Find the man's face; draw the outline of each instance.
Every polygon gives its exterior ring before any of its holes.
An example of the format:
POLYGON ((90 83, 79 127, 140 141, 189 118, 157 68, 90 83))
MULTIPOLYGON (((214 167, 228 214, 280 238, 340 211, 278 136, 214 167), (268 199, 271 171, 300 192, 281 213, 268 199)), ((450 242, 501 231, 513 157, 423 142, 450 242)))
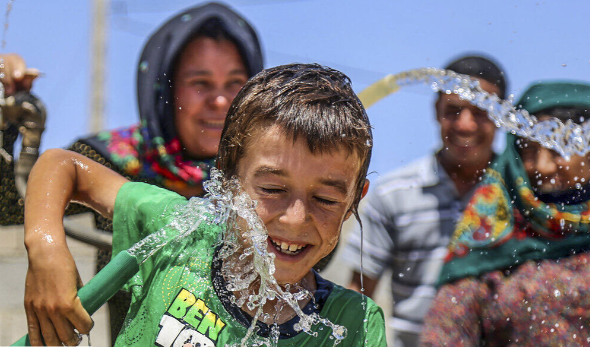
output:
MULTIPOLYGON (((452 94, 451 95, 441 94, 436 103, 436 110, 437 120, 440 125, 441 135, 443 146, 441 153, 442 158, 449 164, 454 165, 461 165, 465 167, 487 165, 487 161, 491 159, 492 145, 496 128, 493 122, 487 117, 487 113, 472 105, 467 100, 460 100, 459 96, 452 94)), ((478 79, 483 90, 489 93, 500 93, 497 86, 483 79, 478 79)))
POLYGON ((275 277, 279 284, 296 283, 309 273, 314 265, 333 250, 339 238, 342 223, 350 216, 350 210, 355 192, 355 182, 360 169, 360 164, 357 155, 350 155, 343 149, 321 154, 312 154, 309 149, 305 140, 299 139, 293 143, 292 138, 285 136, 281 128, 276 125, 262 130, 250 138, 244 154, 238 163, 237 174, 245 190, 257 204, 256 210, 268 231, 268 251, 275 254, 275 277))
POLYGON ((190 42, 181 53, 174 74, 173 84, 175 99, 175 127, 180 140, 188 153, 194 157, 212 157, 216 155, 227 111, 234 97, 248 79, 247 71, 237 48, 232 42, 226 40, 218 41, 205 37, 199 37, 190 42))
MULTIPOLYGON (((548 149, 533 141, 522 139, 518 139, 518 147, 525 169, 533 187, 537 193, 551 193, 575 188, 577 183, 581 184, 582 186, 587 185, 590 179, 590 155, 584 156, 573 155, 569 161, 562 157, 556 152, 548 149)), ((537 118, 542 121, 550 117, 541 115, 537 118)))

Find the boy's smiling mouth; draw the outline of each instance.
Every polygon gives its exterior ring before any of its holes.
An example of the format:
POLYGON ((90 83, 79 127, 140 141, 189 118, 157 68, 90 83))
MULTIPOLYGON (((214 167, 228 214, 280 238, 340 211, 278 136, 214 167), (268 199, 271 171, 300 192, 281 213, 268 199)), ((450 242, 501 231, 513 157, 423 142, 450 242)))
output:
POLYGON ((268 238, 271 244, 275 250, 283 254, 293 256, 297 255, 301 253, 306 249, 308 245, 304 244, 290 243, 283 241, 275 240, 269 236, 268 238))

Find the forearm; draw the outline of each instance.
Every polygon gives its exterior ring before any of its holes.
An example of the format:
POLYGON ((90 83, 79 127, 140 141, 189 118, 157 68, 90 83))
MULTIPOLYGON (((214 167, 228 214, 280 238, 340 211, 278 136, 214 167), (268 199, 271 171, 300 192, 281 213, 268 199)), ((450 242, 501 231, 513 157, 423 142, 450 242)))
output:
POLYGON ((126 180, 108 169, 93 161, 73 152, 62 150, 49 150, 42 155, 31 172, 27 186, 27 196, 25 200, 25 242, 29 258, 25 290, 25 307, 32 345, 42 345, 41 334, 48 345, 61 345, 61 341, 69 345, 76 345, 76 336, 72 327, 83 333, 88 333, 92 325, 92 321, 77 296, 77 290, 81 284, 75 263, 67 247, 62 221, 65 209, 70 201, 79 201, 92 207, 108 216, 112 216, 115 198, 120 187, 126 180))
POLYGON ((65 245, 65 239, 62 224, 65 209, 70 201, 79 202, 92 208, 107 217, 112 218, 116 195, 119 189, 126 181, 123 177, 95 162, 90 159, 73 152, 59 149, 53 149, 45 152, 39 159, 31 172, 27 186, 27 196, 25 202, 25 244, 29 247, 39 243, 46 244, 50 241, 57 245, 65 245))

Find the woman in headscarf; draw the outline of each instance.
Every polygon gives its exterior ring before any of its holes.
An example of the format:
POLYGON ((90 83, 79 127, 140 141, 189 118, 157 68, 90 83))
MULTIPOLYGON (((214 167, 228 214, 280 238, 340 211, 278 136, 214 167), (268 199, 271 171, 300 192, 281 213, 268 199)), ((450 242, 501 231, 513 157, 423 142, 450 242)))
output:
MULTIPOLYGON (((202 182, 208 179, 209 171, 213 165, 226 114, 230 104, 236 94, 250 77, 262 70, 263 64, 261 48, 255 31, 243 18, 225 6, 217 3, 211 3, 189 9, 175 16, 159 28, 148 41, 140 58, 137 74, 137 90, 140 124, 124 129, 103 132, 93 137, 79 140, 72 146, 73 150, 98 160, 103 157, 108 166, 136 181, 143 181, 165 187, 187 197, 201 195, 203 191, 202 182)), ((120 294, 108 305, 111 316, 111 335, 114 342, 128 309, 127 299, 120 294)), ((98 268, 102 268, 110 258, 111 252, 100 250, 98 268)), ((97 227, 112 231, 112 224, 101 216, 97 216, 97 227)))
MULTIPOLYGON (((261 48, 256 32, 246 20, 226 6, 216 3, 209 3, 185 10, 164 23, 149 39, 144 48, 138 64, 137 79, 137 95, 140 123, 127 128, 102 132, 92 137, 80 139, 73 144, 70 149, 93 159, 134 181, 141 181, 165 187, 187 197, 203 195, 202 182, 208 179, 209 170, 213 166, 227 110, 234 97, 249 78, 263 69, 263 60, 261 48)), ((128 308, 128 299, 120 292, 109 303, 111 318, 111 336, 114 341, 121 327, 128 308)), ((22 205, 3 199, 2 214, 3 224, 22 223, 22 205)), ((95 213, 97 228, 112 231, 112 222, 95 213)), ((7 169, 2 174, 2 186, 17 197, 7 169)), ((98 270, 110 260, 111 251, 99 250, 98 270)), ((80 212, 81 207, 73 207, 68 214, 80 212)))
MULTIPOLYGON (((577 346, 590 344, 590 292, 587 279, 590 273, 590 155, 581 156, 575 155, 568 160, 532 141, 508 135, 506 150, 489 168, 459 222, 449 247, 449 252, 439 280, 441 286, 426 318, 421 345, 426 346, 577 346)), ((517 103, 541 120, 556 117, 564 122, 582 123, 590 114, 590 84, 567 82, 542 82, 532 85, 517 103)))

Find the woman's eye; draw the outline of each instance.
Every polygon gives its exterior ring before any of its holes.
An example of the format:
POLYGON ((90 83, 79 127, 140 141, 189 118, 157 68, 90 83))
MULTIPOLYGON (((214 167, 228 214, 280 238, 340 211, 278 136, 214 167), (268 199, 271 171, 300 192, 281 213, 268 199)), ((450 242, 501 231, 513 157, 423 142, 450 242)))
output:
POLYGON ((192 80, 188 82, 191 87, 195 87, 204 88, 208 86, 208 82, 203 80, 192 80))
POLYGON ((241 88, 246 82, 246 80, 238 79, 234 80, 232 80, 228 82, 228 86, 233 87, 241 88))

